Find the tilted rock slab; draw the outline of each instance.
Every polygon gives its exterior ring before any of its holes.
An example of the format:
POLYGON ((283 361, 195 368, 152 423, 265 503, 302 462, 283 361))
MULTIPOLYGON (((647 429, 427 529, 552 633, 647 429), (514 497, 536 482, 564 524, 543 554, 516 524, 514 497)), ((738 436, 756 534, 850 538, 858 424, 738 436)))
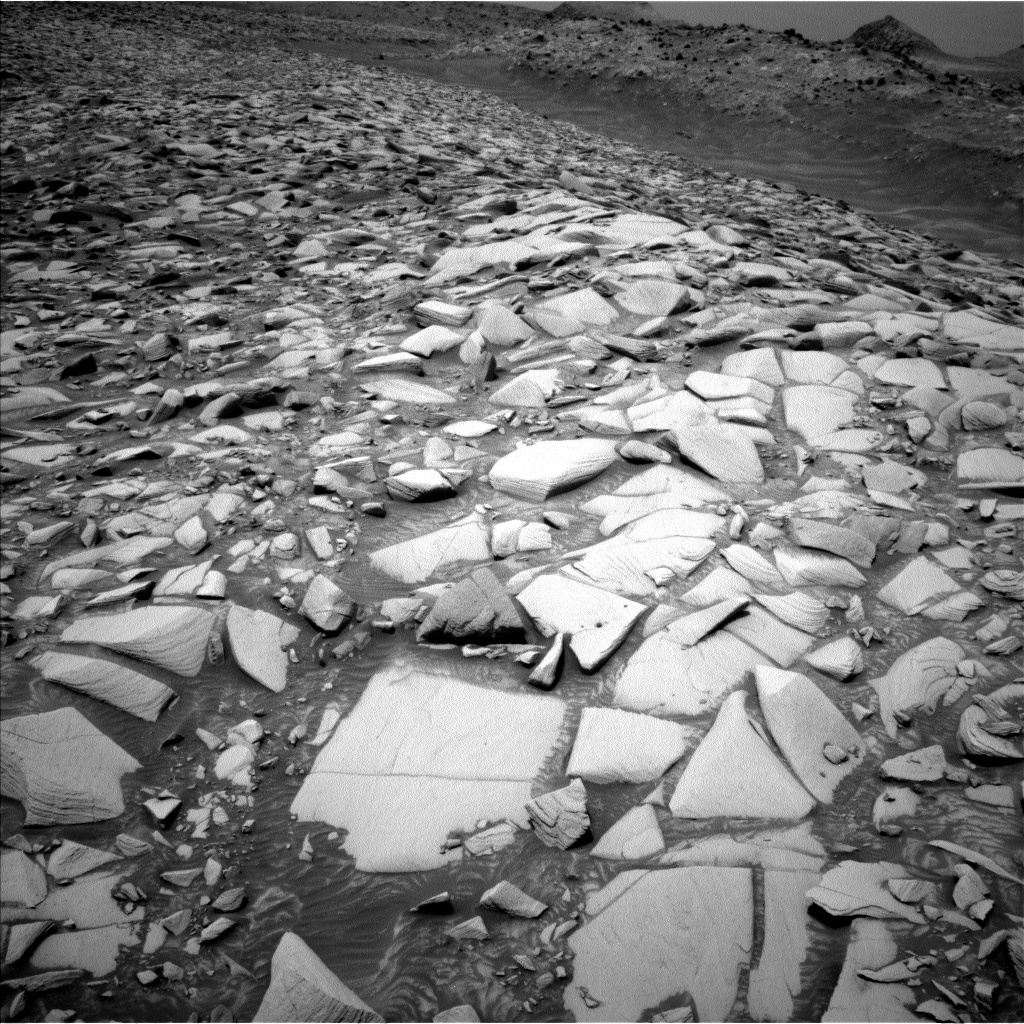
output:
POLYGON ((318 757, 290 809, 301 820, 319 820, 348 831, 344 847, 355 859, 357 869, 367 871, 429 870, 460 859, 461 849, 441 851, 450 831, 475 832, 479 821, 507 819, 525 828, 531 784, 557 740, 566 706, 553 697, 503 692, 462 682, 448 673, 435 674, 401 665, 379 671, 370 681, 351 714, 342 721, 318 757))
POLYGON ((491 561, 488 529, 479 515, 473 514, 439 530, 370 553, 370 562, 373 567, 391 577, 405 583, 419 583, 425 581, 439 569, 458 562, 491 561))
POLYGON ((492 571, 481 567, 440 595, 417 632, 417 640, 430 642, 523 643, 526 638, 526 632, 519 612, 492 571))
POLYGON ((156 721, 160 713, 178 694, 161 682, 134 670, 109 661, 56 651, 46 651, 36 659, 33 665, 47 681, 60 684, 114 706, 147 721, 156 721))
POLYGON ((298 628, 266 612, 235 605, 229 610, 226 621, 227 633, 232 654, 241 669, 253 679, 275 692, 281 692, 286 686, 287 667, 289 662, 287 651, 283 648, 295 641, 299 634, 298 628))
POLYGON ((215 619, 214 613, 191 605, 164 605, 137 608, 117 614, 84 617, 65 628, 60 639, 66 643, 92 643, 167 669, 187 678, 196 677, 206 658, 208 641, 215 619))
POLYGON ((349 1022, 381 1022, 384 1018, 379 1015, 337 978, 299 936, 289 931, 282 936, 271 960, 271 981, 252 1021, 257 1022, 293 1022, 326 1021, 349 1022))
POLYGON ((11 718, 0 723, 0 794, 19 801, 25 806, 25 825, 73 824, 105 820, 120 815, 125 809, 119 780, 124 773, 139 770, 140 763, 97 729, 77 709, 63 708, 52 712, 11 718))
POLYGON ((653 871, 629 870, 587 898, 586 912, 590 920, 567 940, 574 954, 573 981, 565 990, 565 1005, 578 1021, 639 1021, 670 997, 689 992, 701 1021, 725 1021, 735 1001, 741 968, 749 963, 753 928, 752 874, 749 868, 687 867, 653 871))

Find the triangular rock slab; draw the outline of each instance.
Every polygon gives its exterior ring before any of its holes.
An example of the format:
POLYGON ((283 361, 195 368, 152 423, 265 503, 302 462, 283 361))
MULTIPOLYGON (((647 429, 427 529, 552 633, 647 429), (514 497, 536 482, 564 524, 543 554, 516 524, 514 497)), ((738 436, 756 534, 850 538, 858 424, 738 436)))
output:
POLYGON ((0 794, 21 802, 26 810, 25 825, 73 824, 106 820, 120 815, 125 808, 119 780, 124 773, 139 770, 140 763, 92 725, 80 712, 70 707, 50 712, 13 718, 0 722, 0 794))
POLYGON ((480 819, 491 821, 506 819, 524 828, 529 824, 524 804, 530 799, 532 782, 558 739, 566 705, 556 698, 492 690, 460 681, 447 672, 438 675, 397 664, 374 675, 350 715, 341 722, 317 758, 290 809, 302 821, 317 820, 347 830, 344 849, 354 857, 357 870, 390 872, 429 870, 458 860, 462 851, 443 848, 451 831, 474 832, 480 819))
POLYGON ((578 1021, 638 1021, 647 1018, 644 1013, 685 992, 691 995, 700 1021, 726 1021, 735 1001, 741 969, 749 963, 753 932, 752 875, 749 868, 688 867, 654 871, 628 870, 588 898, 586 910, 591 919, 567 940, 574 955, 573 982, 565 990, 565 1005, 578 1021))
POLYGON ((628 811, 606 831, 590 851, 590 856, 612 860, 641 860, 664 852, 665 844, 654 807, 649 804, 643 804, 628 811))
POLYGON ((675 817, 692 818, 732 817, 737 818, 776 818, 799 819, 809 814, 815 803, 808 793, 789 773, 751 724, 745 710, 746 693, 737 690, 726 699, 711 729, 690 758, 670 801, 670 810, 675 817))
POLYGON ((356 1024, 363 1022, 381 1022, 384 1018, 379 1015, 337 978, 299 936, 292 932, 284 932, 271 959, 271 981, 253 1018, 253 1022, 347 1021, 356 1024))
POLYGON ((188 605, 165 605, 138 608, 117 614, 84 617, 65 628, 61 635, 61 641, 67 643, 91 643, 160 666, 187 678, 196 677, 206 658, 208 641, 216 616, 208 610, 188 605))
POLYGON ((34 661, 33 665, 47 681, 57 683, 119 708, 146 721, 155 722, 161 711, 178 695, 161 682, 134 670, 110 661, 71 654, 66 652, 47 651, 34 661))
POLYGON ((547 574, 537 578, 518 594, 518 599, 545 637, 565 632, 571 636, 570 647, 585 672, 596 671, 621 644, 638 618, 646 611, 646 606, 603 590, 574 581, 560 575, 547 574))
POLYGON ((696 716, 715 709, 728 693, 741 685, 747 675, 759 665, 768 665, 770 659, 727 632, 716 632, 690 647, 683 647, 672 638, 671 626, 648 638, 631 657, 616 683, 614 701, 617 707, 668 716, 683 715, 696 716))
POLYGON ((818 687, 806 676, 769 667, 759 667, 755 673, 759 701, 773 739, 782 751, 794 773, 817 800, 826 804, 831 803, 836 788, 864 759, 864 750, 860 735, 818 687), (847 758, 838 764, 826 757, 825 751, 830 748, 845 753, 847 758))
POLYGON ((526 632, 518 610, 492 571, 481 567, 439 596, 417 633, 417 640, 431 642, 521 643, 526 641, 526 632))
POLYGON ((672 431, 672 439, 681 455, 713 477, 726 482, 743 483, 760 483, 764 478, 764 470, 758 452, 749 434, 740 427, 730 423, 711 420, 703 423, 689 425, 672 431))

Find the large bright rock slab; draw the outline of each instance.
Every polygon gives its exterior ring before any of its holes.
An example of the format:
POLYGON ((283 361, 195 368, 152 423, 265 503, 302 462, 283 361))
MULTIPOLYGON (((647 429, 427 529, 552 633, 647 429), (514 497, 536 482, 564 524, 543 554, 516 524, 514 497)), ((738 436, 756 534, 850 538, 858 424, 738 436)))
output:
POLYGON ((735 1000, 740 971, 748 963, 752 944, 753 895, 751 871, 747 868, 686 867, 653 871, 627 870, 587 899, 586 911, 591 919, 568 939, 574 954, 573 981, 566 989, 565 1004, 577 1021, 641 1021, 670 997, 689 993, 701 1021, 726 1021, 735 1000))
POLYGON ((122 774, 140 769, 140 763, 97 729, 78 710, 63 708, 52 712, 12 718, 0 723, 0 794, 19 801, 25 806, 25 825, 72 824, 106 820, 120 815, 125 809, 119 780, 122 774))
POLYGON ((298 637, 299 631, 296 627, 266 612, 235 605, 230 608, 226 621, 227 632, 232 654, 241 669, 252 678, 274 692, 279 692, 285 688, 289 660, 286 647, 298 637))
POLYGON ((448 527, 383 548, 370 554, 370 563, 374 568, 399 581, 410 584, 423 582, 440 569, 460 562, 491 561, 489 532, 481 517, 474 514, 456 522, 448 527))
POLYGON ((566 772, 569 776, 577 776, 589 782, 604 783, 623 782, 637 784, 660 778, 684 753, 688 736, 683 726, 646 715, 610 708, 589 707, 584 709, 566 772))
POLYGON ((319 820, 348 831, 344 847, 355 859, 357 869, 369 871, 429 870, 458 859, 459 850, 440 852, 450 831, 476 831, 478 821, 507 819, 527 827, 524 805, 530 797, 531 784, 558 738, 566 705, 554 698, 502 692, 462 682, 448 674, 435 674, 401 665, 376 673, 351 714, 344 719, 319 755, 290 810, 302 820, 319 820))

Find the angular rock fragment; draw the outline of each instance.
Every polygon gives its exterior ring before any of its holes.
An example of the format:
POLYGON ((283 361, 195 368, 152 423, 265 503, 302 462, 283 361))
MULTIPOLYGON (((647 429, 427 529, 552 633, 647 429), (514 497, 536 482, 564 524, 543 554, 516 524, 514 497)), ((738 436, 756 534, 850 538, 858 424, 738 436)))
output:
POLYGON ((861 646, 850 637, 843 637, 810 653, 805 656, 806 662, 817 670, 843 683, 863 671, 864 665, 861 646))
POLYGON ((904 920, 919 924, 925 920, 921 913, 894 898, 887 887, 887 881, 905 877, 900 866, 886 862, 864 863, 846 860, 827 872, 818 884, 807 893, 808 897, 830 914, 837 917, 860 916, 882 919, 904 920))
POLYGON ((490 470, 489 479, 494 488, 530 501, 541 501, 554 494, 573 488, 597 476, 617 460, 614 443, 609 441, 585 439, 576 441, 541 441, 534 445, 520 448, 499 459, 490 470))
MULTIPOLYGON (((350 622, 355 612, 355 604, 345 592, 326 576, 316 575, 310 584, 298 611, 322 631, 329 634, 336 633, 350 622)), ((236 616, 236 631, 240 629, 236 616)), ((230 611, 229 613, 229 640, 230 636, 230 611)))
POLYGON ((936 637, 910 649, 893 662, 885 676, 870 682, 878 694, 881 718, 889 735, 895 738, 897 729, 897 714, 905 714, 921 709, 931 714, 940 700, 957 680, 957 666, 965 655, 961 646, 944 637, 936 637))
POLYGON ((590 821, 587 809, 587 794, 583 781, 574 778, 567 787, 540 795, 528 801, 525 806, 530 825, 542 843, 547 846, 568 849, 586 835, 590 827, 590 821))
POLYGON ((888 966, 898 955, 898 948, 883 921, 858 918, 853 922, 845 961, 827 1010, 821 1020, 830 1024, 848 1021, 913 1021, 918 1019, 908 1007, 914 1002, 913 990, 906 985, 873 981, 865 978, 862 973, 888 966))
POLYGON ((286 647, 297 639, 299 632, 297 628, 270 614, 259 610, 233 605, 228 612, 226 620, 227 634, 232 654, 241 669, 253 679, 275 692, 279 692, 285 688, 288 662, 286 647))
POLYGON ((489 561, 491 557, 488 531, 480 516, 474 514, 458 521, 450 526, 379 550, 370 554, 370 562, 376 569, 404 583, 419 583, 425 581, 438 570, 449 565, 467 561, 489 561))
POLYGON ((648 803, 631 809, 606 832, 601 837, 590 852, 592 857, 614 860, 638 860, 661 854, 665 849, 665 844, 654 807, 648 803))
POLYGON ((514 917, 533 919, 540 916, 548 909, 547 905, 531 897, 510 882, 502 880, 481 895, 479 905, 486 908, 499 911, 514 917))

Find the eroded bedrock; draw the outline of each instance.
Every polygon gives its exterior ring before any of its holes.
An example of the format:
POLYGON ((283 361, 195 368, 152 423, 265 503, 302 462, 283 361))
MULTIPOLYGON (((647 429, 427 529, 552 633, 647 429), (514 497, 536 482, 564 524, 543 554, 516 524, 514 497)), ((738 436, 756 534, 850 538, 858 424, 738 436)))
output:
POLYGON ((448 673, 433 672, 404 664, 374 674, 353 712, 343 721, 316 760, 290 810, 302 820, 319 820, 348 831, 344 849, 355 858, 357 868, 366 871, 415 871, 439 867, 461 858, 461 848, 444 849, 449 833, 475 831, 478 822, 508 820, 525 829, 529 823, 525 808, 534 780, 558 738, 567 705, 557 698, 504 692, 464 682, 448 673), (516 730, 506 729, 507 722, 516 722, 516 730))

